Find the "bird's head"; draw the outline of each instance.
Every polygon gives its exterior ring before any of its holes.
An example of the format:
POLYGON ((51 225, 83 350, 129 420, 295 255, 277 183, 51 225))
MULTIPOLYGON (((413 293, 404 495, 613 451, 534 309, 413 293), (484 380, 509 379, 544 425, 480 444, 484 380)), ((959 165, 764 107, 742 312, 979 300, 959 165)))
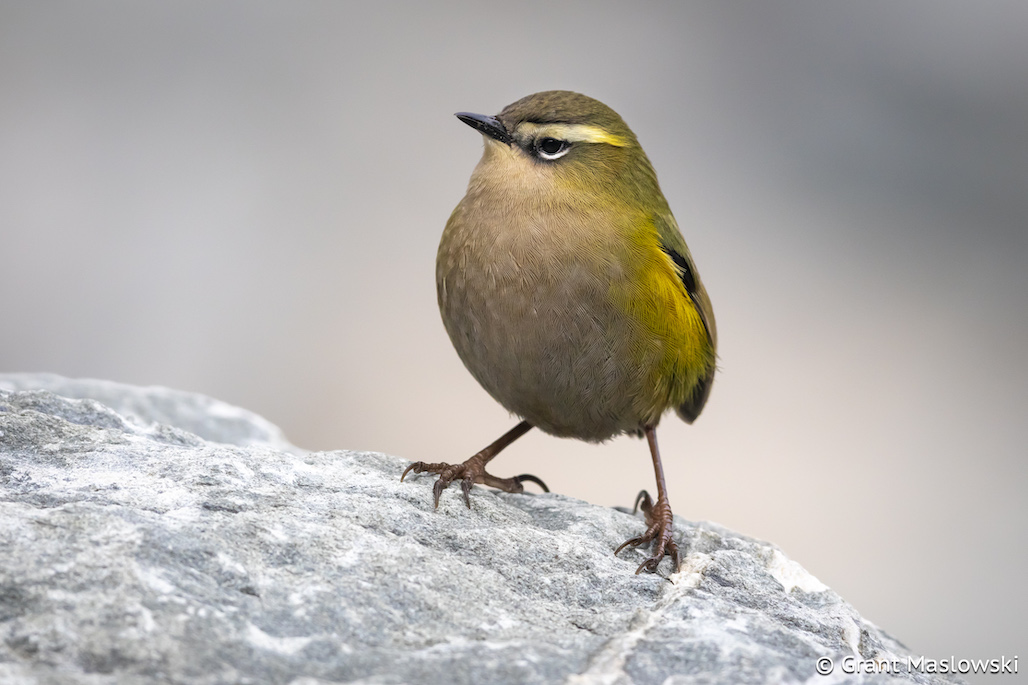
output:
POLYGON ((536 191, 548 186, 556 190, 610 194, 628 193, 641 199, 657 195, 663 202, 652 167, 634 134, 615 111, 595 99, 571 91, 545 91, 525 97, 507 106, 496 116, 462 112, 455 114, 459 119, 482 133, 486 142, 483 158, 476 173, 499 183, 529 185, 536 191))

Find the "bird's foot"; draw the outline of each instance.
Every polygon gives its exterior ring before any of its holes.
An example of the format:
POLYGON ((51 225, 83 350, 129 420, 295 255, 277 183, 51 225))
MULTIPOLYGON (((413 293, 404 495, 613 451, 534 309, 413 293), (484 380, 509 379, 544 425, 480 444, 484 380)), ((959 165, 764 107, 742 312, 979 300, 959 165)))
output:
POLYGON ((643 571, 654 572, 665 555, 671 555, 676 572, 680 565, 679 551, 672 534, 673 515, 667 499, 659 497, 656 502, 652 501, 648 493, 644 489, 637 497, 633 515, 640 507, 644 513, 648 529, 640 536, 627 540, 615 552, 615 556, 625 548, 638 546, 653 541, 653 554, 637 568, 636 575, 643 571))
POLYGON ((542 480, 530 474, 524 474, 510 478, 498 478, 485 471, 485 465, 488 460, 482 451, 459 464, 415 462, 409 465, 401 476, 401 483, 409 472, 420 473, 434 473, 440 475, 433 487, 434 504, 437 509, 442 492, 453 482, 459 479, 466 506, 471 509, 470 491, 473 483, 481 483, 511 493, 520 493, 524 491, 522 481, 536 482, 546 492, 550 491, 542 480))

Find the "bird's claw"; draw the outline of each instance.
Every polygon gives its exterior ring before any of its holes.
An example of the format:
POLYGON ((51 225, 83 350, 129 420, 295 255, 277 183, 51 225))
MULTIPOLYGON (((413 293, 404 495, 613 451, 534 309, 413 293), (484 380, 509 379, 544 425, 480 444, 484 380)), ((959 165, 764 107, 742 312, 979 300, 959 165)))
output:
POLYGON ((454 481, 460 480, 463 498, 467 508, 471 508, 470 494, 472 486, 478 482, 511 493, 522 493, 524 489, 521 483, 527 481, 536 483, 546 492, 550 491, 542 480, 530 474, 524 474, 510 478, 498 478, 485 471, 484 460, 476 455, 459 464, 416 462, 408 465, 401 476, 401 483, 408 473, 434 473, 440 475, 433 487, 434 505, 437 509, 442 492, 454 481))
POLYGON ((526 481, 535 483, 541 487, 544 492, 549 493, 550 491, 546 484, 539 478, 530 474, 521 474, 512 478, 519 483, 525 482, 526 481))
POLYGON ((460 479, 466 507, 470 508, 470 491, 475 479, 474 469, 466 462, 454 465, 443 463, 429 463, 419 461, 409 464, 401 476, 401 483, 411 471, 416 474, 425 473, 432 473, 440 475, 433 486, 433 493, 434 507, 438 508, 440 498, 444 490, 454 481, 460 479))
POLYGON ((633 513, 641 509, 646 517, 647 529, 642 535, 629 539, 616 549, 615 556, 627 547, 635 547, 652 541, 654 543, 652 555, 637 568, 636 575, 643 571, 654 572, 665 556, 671 555, 676 572, 680 565, 679 549, 673 538, 672 526, 673 522, 673 514, 666 499, 659 498, 654 503, 648 493, 644 490, 637 496, 633 513))

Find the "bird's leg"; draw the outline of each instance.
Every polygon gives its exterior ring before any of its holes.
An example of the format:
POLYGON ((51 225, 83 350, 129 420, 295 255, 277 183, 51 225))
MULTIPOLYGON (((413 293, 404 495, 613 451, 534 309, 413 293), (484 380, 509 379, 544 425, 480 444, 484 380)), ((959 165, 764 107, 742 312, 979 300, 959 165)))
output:
POLYGON ((636 546, 653 541, 653 554, 638 567, 636 574, 644 570, 654 572, 665 555, 671 555, 676 572, 680 564, 679 551, 672 534, 673 516, 668 500, 665 481, 654 426, 646 426, 644 430, 652 457, 656 477, 658 497, 655 503, 645 490, 640 492, 636 500, 636 508, 641 507, 646 519, 647 529, 642 535, 626 541, 615 552, 616 556, 624 547, 636 546))
POLYGON ((529 474, 524 474, 510 478, 498 478, 485 471, 485 465, 505 448, 533 427, 526 421, 522 421, 494 442, 462 463, 458 464, 416 462, 409 465, 401 475, 401 482, 409 472, 420 473, 426 472, 440 474, 433 488, 435 508, 443 491, 453 481, 460 479, 465 504, 470 508, 470 491, 473 484, 477 482, 511 493, 523 493, 522 481, 536 482, 544 491, 549 492, 547 486, 538 478, 529 474))

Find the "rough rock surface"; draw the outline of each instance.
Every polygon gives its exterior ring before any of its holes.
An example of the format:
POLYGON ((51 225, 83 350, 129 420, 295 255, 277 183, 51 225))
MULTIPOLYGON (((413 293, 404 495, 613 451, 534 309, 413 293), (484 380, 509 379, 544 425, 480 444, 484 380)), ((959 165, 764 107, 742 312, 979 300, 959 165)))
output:
POLYGON ((846 675, 840 667, 845 657, 890 659, 906 656, 906 650, 774 547, 707 523, 676 522, 685 564, 671 579, 633 573, 643 553, 612 557, 614 547, 642 530, 642 518, 557 495, 510 495, 475 487, 471 511, 453 491, 433 510, 429 476, 398 482, 406 461, 382 454, 345 451, 309 453, 288 445, 274 426, 249 412, 191 393, 50 376, 0 375, 0 682, 41 684, 226 683, 543 683, 596 684, 958 682, 917 674, 846 675), (834 674, 818 676, 814 663, 823 655, 836 660, 834 674))

